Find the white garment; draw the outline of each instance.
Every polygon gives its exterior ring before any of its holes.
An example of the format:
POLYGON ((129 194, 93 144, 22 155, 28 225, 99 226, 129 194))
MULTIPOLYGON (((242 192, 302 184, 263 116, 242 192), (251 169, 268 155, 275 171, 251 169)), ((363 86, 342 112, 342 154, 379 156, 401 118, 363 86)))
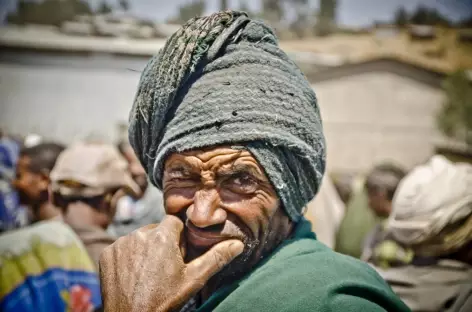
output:
POLYGON ((329 177, 325 174, 319 191, 315 198, 307 205, 307 210, 305 214, 305 217, 312 222, 313 231, 316 233, 317 239, 329 247, 334 248, 337 232, 345 214, 345 205, 342 201, 333 183, 329 177))
POLYGON ((387 228, 399 242, 408 245, 420 244, 436 235, 448 225, 472 215, 472 166, 464 163, 456 164, 452 163, 442 156, 434 156, 427 164, 419 166, 406 176, 399 185, 393 200, 393 210, 387 224, 387 228))

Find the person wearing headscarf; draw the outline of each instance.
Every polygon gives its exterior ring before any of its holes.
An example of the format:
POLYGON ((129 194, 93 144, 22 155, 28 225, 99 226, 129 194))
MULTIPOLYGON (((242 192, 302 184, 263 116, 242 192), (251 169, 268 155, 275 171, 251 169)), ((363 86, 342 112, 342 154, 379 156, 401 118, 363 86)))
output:
POLYGON ((140 196, 141 190, 129 172, 127 162, 113 145, 98 143, 79 142, 68 147, 60 154, 50 175, 50 190, 52 195, 50 201, 60 209, 62 218, 77 234, 84 244, 90 256, 95 263, 97 268, 102 250, 115 241, 115 237, 111 236, 106 230, 113 220, 120 199, 127 195, 140 196))
POLYGON ((446 311, 457 299, 463 288, 469 288, 472 277, 472 166, 464 163, 455 164, 440 156, 434 156, 429 162, 416 168, 401 181, 393 200, 393 209, 386 225, 387 236, 376 248, 370 261, 378 271, 391 285, 395 291, 413 311, 446 311))
POLYGON ((274 32, 263 23, 249 18, 242 12, 227 11, 192 19, 167 40, 165 47, 150 61, 143 72, 130 116, 129 139, 153 184, 163 190, 165 208, 167 215, 159 225, 147 226, 121 238, 102 253, 100 265, 104 311, 408 311, 380 276, 366 264, 349 257, 338 254, 318 241, 303 213, 307 204, 317 194, 325 169, 325 143, 319 109, 314 91, 300 70, 279 47, 274 32))

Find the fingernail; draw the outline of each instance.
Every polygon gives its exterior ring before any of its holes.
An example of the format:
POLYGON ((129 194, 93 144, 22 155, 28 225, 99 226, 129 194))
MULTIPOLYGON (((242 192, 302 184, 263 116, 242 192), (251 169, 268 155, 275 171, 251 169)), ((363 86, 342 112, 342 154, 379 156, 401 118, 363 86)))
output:
POLYGON ((233 242, 229 247, 232 253, 236 255, 238 255, 242 253, 244 249, 244 244, 242 242, 238 241, 237 242, 233 242))

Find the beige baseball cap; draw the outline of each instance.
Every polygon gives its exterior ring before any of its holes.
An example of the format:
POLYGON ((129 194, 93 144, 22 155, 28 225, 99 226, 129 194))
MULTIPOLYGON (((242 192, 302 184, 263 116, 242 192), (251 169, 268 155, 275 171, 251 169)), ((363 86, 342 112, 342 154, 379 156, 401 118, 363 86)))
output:
POLYGON ((111 145, 98 143, 78 143, 69 147, 60 154, 50 175, 52 191, 57 192, 64 196, 76 196, 91 197, 103 194, 110 190, 118 188, 123 188, 132 195, 139 195, 141 192, 140 187, 135 183, 128 170, 128 164, 115 147, 111 145))

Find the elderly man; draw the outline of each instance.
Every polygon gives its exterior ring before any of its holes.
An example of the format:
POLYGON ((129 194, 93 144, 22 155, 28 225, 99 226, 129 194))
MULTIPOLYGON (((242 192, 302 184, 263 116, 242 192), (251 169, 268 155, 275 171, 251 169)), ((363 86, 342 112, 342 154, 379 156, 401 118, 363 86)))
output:
POLYGON ((462 289, 470 293, 470 283, 472 279, 472 166, 468 164, 454 164, 440 156, 435 156, 427 163, 416 168, 400 183, 393 201, 393 210, 386 226, 387 237, 375 249, 371 262, 392 286, 397 293, 413 311, 450 311, 448 308, 459 299, 462 289))
POLYGON ((159 226, 148 226, 120 239, 104 251, 100 260, 102 291, 105 311, 407 311, 406 307, 392 292, 386 283, 368 266, 351 258, 337 254, 317 241, 302 213, 304 208, 317 192, 325 167, 325 146, 319 110, 314 92, 305 77, 292 61, 278 48, 275 34, 263 23, 249 19, 244 13, 227 11, 189 21, 167 41, 166 45, 144 70, 130 118, 130 141, 153 183, 163 190, 167 216, 159 226))

